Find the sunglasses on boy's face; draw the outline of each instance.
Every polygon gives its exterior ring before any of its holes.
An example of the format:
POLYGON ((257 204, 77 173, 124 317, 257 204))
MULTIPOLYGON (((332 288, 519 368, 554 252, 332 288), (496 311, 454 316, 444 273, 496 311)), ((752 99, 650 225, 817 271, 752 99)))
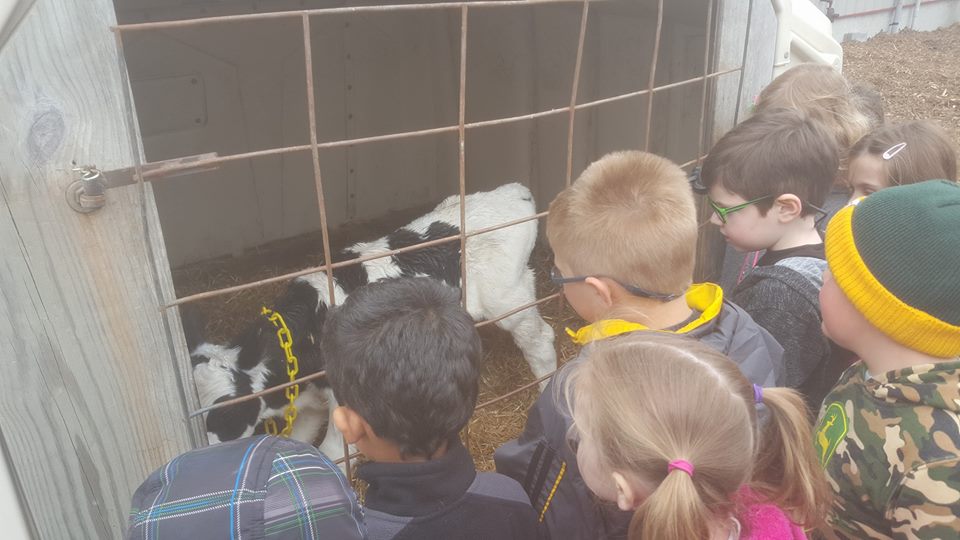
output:
POLYGON ((672 300, 680 296, 677 294, 667 294, 651 292, 636 286, 626 284, 612 277, 602 275, 565 277, 561 273, 559 269, 554 265, 551 269, 550 274, 550 278, 552 282, 559 286, 570 283, 582 282, 591 277, 610 279, 621 286, 631 294, 636 296, 664 301, 672 300))
POLYGON ((772 198, 772 195, 768 195, 745 202, 741 204, 729 207, 723 207, 718 204, 707 195, 707 200, 714 212, 718 217, 722 224, 726 224, 728 215, 746 208, 759 202, 772 198))

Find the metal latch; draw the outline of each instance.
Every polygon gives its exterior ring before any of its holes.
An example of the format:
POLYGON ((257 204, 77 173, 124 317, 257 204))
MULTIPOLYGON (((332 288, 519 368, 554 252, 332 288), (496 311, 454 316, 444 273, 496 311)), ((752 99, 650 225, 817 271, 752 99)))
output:
POLYGON ((66 190, 66 199, 69 206, 74 210, 81 213, 89 213, 101 208, 105 205, 104 185, 101 171, 92 167, 80 167, 72 170, 80 174, 80 178, 69 185, 66 190))
MULTIPOLYGON (((89 213, 103 207, 106 202, 105 190, 135 184, 137 180, 135 167, 104 171, 99 170, 95 165, 72 168, 75 173, 79 173, 79 178, 67 186, 65 195, 68 205, 74 210, 81 213, 89 213)), ((198 155, 156 162, 147 163, 140 167, 141 175, 144 181, 153 181, 218 169, 217 153, 206 153, 198 155)))

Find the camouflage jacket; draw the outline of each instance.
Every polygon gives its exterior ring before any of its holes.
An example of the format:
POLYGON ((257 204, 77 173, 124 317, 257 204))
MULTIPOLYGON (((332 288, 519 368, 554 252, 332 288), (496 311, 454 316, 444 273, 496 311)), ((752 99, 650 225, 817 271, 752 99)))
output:
POLYGON ((847 370, 824 402, 815 436, 820 458, 836 496, 828 521, 839 538, 904 539, 933 539, 960 538, 960 359, 935 364, 918 366, 870 377, 861 361, 847 370))

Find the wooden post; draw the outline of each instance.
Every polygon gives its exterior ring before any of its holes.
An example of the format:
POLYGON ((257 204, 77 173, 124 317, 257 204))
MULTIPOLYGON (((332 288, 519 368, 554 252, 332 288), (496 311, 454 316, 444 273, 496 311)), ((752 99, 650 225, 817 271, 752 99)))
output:
MULTIPOLYGON (((710 71, 721 71, 743 65, 743 71, 720 76, 714 82, 714 91, 708 111, 708 127, 706 131, 706 151, 729 130, 748 116, 755 97, 772 79, 777 20, 769 0, 719 0, 717 28, 714 33, 715 67, 710 71)), ((698 280, 719 282, 726 248, 724 241, 715 227, 706 224, 701 230, 698 241, 698 266, 696 274, 698 280)), ((701 224, 709 219, 711 211, 702 204, 699 212, 701 224)))
POLYGON ((7 449, 13 478, 24 504, 28 525, 38 538, 120 538, 125 530, 131 493, 152 470, 179 453, 201 443, 201 425, 185 420, 187 408, 196 405, 195 392, 182 377, 188 365, 177 314, 162 314, 157 307, 170 299, 173 290, 150 185, 134 185, 107 191, 105 208, 89 214, 74 213, 65 201, 64 189, 75 177, 74 164, 109 170, 133 165, 140 149, 132 129, 115 38, 109 28, 116 23, 111 0, 49 0, 35 3, 0 53, 0 372, 0 444, 7 449))

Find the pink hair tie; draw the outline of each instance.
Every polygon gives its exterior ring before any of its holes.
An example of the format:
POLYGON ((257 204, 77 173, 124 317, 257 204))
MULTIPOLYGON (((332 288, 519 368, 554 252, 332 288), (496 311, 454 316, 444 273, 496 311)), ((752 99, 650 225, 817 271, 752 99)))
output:
POLYGON ((693 465, 689 461, 683 460, 674 460, 668 463, 668 475, 675 470, 679 470, 684 472, 692 477, 695 469, 693 465))

